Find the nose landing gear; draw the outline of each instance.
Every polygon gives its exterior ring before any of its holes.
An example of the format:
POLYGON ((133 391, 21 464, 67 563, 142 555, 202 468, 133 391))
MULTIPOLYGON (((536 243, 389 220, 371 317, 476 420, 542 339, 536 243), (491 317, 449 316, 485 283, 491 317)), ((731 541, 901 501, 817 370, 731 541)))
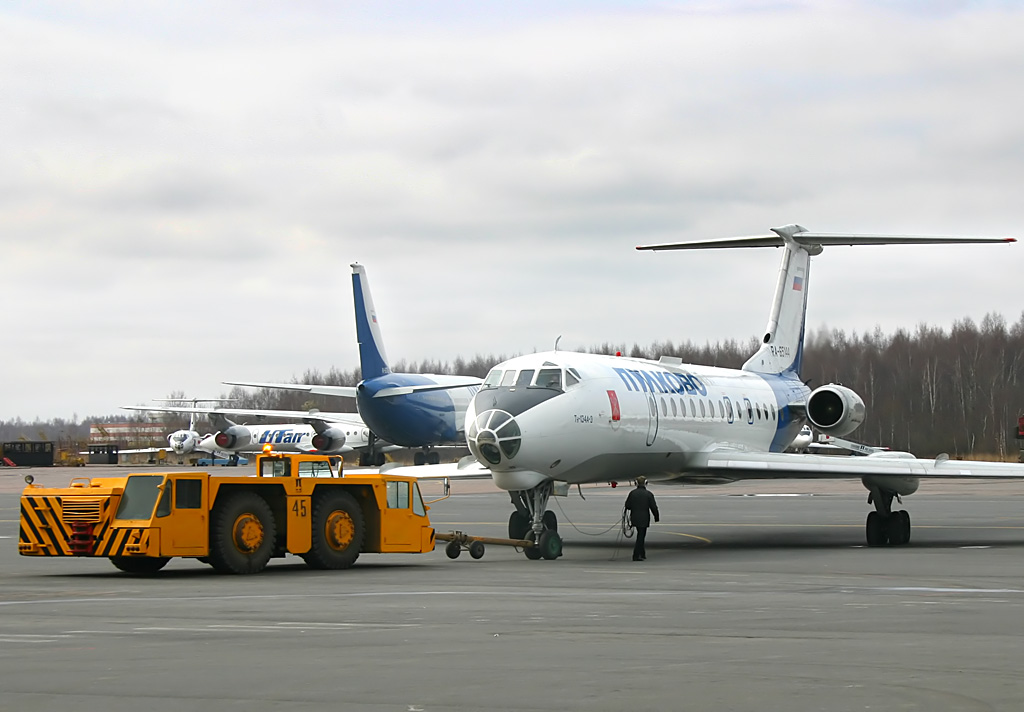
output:
POLYGON ((509 538, 533 541, 535 545, 524 550, 525 555, 532 560, 544 559, 553 560, 562 555, 562 541, 557 532, 557 518, 554 512, 545 509, 553 488, 552 482, 548 481, 529 490, 510 492, 512 501, 516 508, 509 518, 509 538))

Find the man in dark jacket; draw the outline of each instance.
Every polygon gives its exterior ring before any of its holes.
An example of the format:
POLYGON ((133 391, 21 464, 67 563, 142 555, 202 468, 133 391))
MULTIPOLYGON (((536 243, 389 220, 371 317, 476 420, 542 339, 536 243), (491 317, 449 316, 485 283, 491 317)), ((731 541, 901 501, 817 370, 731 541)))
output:
POLYGON ((636 539, 633 552, 633 561, 642 561, 646 559, 645 542, 646 531, 650 524, 651 514, 653 514, 654 522, 659 522, 660 516, 654 495, 646 489, 647 479, 641 475, 636 481, 637 487, 628 494, 625 504, 625 508, 629 513, 630 521, 636 532, 636 539))

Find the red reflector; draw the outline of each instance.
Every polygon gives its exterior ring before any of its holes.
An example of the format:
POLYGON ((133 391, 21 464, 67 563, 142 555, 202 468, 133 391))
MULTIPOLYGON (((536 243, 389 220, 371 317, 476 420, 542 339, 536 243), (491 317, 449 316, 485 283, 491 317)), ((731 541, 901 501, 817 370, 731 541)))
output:
POLYGON ((612 420, 614 422, 618 422, 621 418, 619 402, 615 390, 608 390, 607 392, 609 399, 611 408, 612 420))

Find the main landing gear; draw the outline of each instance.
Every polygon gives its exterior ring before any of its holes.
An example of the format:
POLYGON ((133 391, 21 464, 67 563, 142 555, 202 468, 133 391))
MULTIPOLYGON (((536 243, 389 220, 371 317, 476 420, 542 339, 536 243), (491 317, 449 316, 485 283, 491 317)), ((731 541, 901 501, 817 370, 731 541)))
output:
POLYGON ((439 464, 440 458, 438 452, 429 448, 428 450, 418 451, 414 453, 414 465, 418 466, 426 464, 434 465, 439 464))
POLYGON ((866 537, 868 546, 875 547, 889 545, 895 546, 907 544, 910 540, 911 532, 911 525, 909 513, 904 510, 892 511, 891 506, 894 497, 901 502, 897 494, 888 490, 871 488, 867 503, 875 505, 876 510, 869 513, 866 523, 866 537))
POLYGON ((553 486, 552 482, 548 481, 532 489, 510 492, 511 498, 516 509, 509 517, 508 531, 510 539, 534 541, 535 545, 524 550, 526 557, 532 560, 544 559, 553 560, 562 555, 562 541, 557 532, 557 518, 554 512, 546 509, 548 500, 551 495, 553 486))

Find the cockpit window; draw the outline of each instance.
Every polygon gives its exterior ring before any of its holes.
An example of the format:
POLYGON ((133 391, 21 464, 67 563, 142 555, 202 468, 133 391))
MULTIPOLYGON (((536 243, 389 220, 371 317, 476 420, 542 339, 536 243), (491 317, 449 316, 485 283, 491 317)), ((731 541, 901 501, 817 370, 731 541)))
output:
POLYGON ((509 370, 505 372, 505 373, 500 383, 501 386, 506 387, 511 385, 514 381, 516 373, 514 370, 509 370))
POLYGON ((528 386, 532 380, 535 370, 531 369, 527 369, 520 372, 518 377, 515 383, 516 386, 528 386))
POLYGON ((567 370, 565 376, 565 384, 567 388, 578 384, 580 379, 573 374, 572 370, 567 370))
POLYGON ((539 387, 561 390, 561 369, 557 368, 542 368, 538 374, 535 385, 539 387))
POLYGON ((499 369, 492 369, 488 374, 482 385, 483 388, 492 388, 497 386, 501 379, 503 371, 499 369))

